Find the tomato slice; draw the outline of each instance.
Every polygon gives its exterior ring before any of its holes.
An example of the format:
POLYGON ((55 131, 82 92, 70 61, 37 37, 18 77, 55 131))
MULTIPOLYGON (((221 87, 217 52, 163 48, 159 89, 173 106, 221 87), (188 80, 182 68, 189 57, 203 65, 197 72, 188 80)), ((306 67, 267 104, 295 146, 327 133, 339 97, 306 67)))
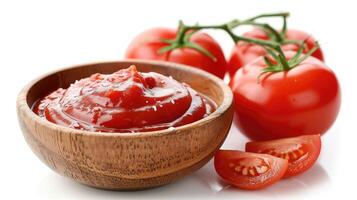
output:
POLYGON ((282 178, 287 170, 288 164, 286 160, 276 157, 270 155, 251 153, 233 150, 219 150, 216 154, 214 159, 214 163, 216 171, 223 179, 229 183, 234 186, 242 189, 253 190, 260 189, 268 186, 276 182, 282 178))
POLYGON ((283 158, 289 162, 288 169, 284 177, 288 177, 297 175, 304 172, 310 168, 315 162, 319 156, 321 148, 321 140, 320 135, 306 135, 304 136, 294 137, 290 138, 273 140, 266 141, 252 142, 248 142, 246 145, 246 151, 265 154, 269 154, 278 157, 283 158))

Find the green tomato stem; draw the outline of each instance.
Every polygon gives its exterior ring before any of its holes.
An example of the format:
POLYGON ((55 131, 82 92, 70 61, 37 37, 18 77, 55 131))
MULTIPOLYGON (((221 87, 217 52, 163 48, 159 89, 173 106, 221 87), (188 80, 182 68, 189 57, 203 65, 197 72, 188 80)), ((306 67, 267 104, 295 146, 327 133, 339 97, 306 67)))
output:
POLYGON ((258 15, 254 17, 248 19, 246 20, 253 21, 257 19, 271 17, 281 17, 286 18, 290 16, 290 13, 288 12, 280 12, 278 13, 270 13, 258 15))
MULTIPOLYGON (((285 36, 287 28, 287 18, 290 14, 286 12, 281 13, 277 13, 263 14, 250 18, 241 21, 236 19, 220 25, 194 25, 190 26, 186 25, 181 21, 179 21, 178 33, 175 39, 171 41, 168 41, 169 46, 163 48, 158 51, 161 53, 172 50, 177 48, 181 48, 185 47, 194 49, 200 52, 209 57, 215 61, 216 59, 211 53, 197 44, 190 42, 189 40, 193 33, 188 31, 193 31, 195 32, 204 29, 213 29, 222 30, 226 32, 231 38, 235 44, 241 41, 261 46, 267 50, 269 54, 273 56, 277 63, 277 65, 273 65, 272 63, 268 63, 270 66, 261 73, 271 72, 286 71, 291 69, 295 66, 297 62, 292 63, 287 60, 281 47, 281 45, 291 43, 295 44, 301 41, 296 41, 286 40, 285 36), (236 28, 243 25, 250 25, 262 28, 266 32, 270 33, 272 38, 270 40, 266 40, 244 37, 245 36, 236 35, 232 30, 236 28), (268 24, 256 22, 255 20, 269 17, 282 17, 283 21, 283 24, 281 32, 276 31, 275 29, 268 24)), ((301 62, 301 59, 298 60, 301 62)), ((306 57, 302 58, 305 59, 306 57)))

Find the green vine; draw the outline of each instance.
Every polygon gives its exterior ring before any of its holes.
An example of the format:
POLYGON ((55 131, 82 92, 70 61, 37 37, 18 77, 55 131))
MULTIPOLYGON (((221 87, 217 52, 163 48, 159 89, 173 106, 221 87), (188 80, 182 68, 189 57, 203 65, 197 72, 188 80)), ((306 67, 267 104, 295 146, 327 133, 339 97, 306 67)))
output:
POLYGON ((287 17, 289 17, 289 13, 285 12, 280 13, 274 13, 258 15, 244 20, 238 20, 236 19, 220 25, 199 25, 197 24, 192 26, 186 25, 181 21, 179 23, 178 32, 175 39, 171 40, 163 39, 162 41, 168 44, 168 45, 160 49, 158 53, 162 53, 179 48, 190 48, 198 51, 215 61, 216 59, 209 51, 197 44, 190 41, 191 36, 196 32, 203 29, 216 29, 225 31, 231 38, 235 44, 241 41, 259 45, 266 49, 268 53, 276 62, 276 64, 272 63, 269 58, 265 56, 264 60, 267 66, 262 71, 258 78, 264 73, 271 72, 287 71, 297 66, 315 51, 319 48, 318 44, 303 56, 301 56, 305 45, 305 40, 304 42, 292 40, 286 40, 285 36, 287 29, 287 17), (236 28, 245 25, 249 25, 260 28, 268 34, 270 40, 263 40, 236 35, 233 31, 236 28), (283 44, 299 44, 300 46, 294 57, 289 60, 285 56, 281 47, 283 44), (272 17, 278 17, 282 18, 282 27, 280 32, 275 29, 267 23, 262 23, 255 21, 264 18, 270 18, 272 17))
POLYGON ((264 23, 259 23, 254 20, 263 18, 274 17, 280 17, 284 19, 288 17, 289 13, 284 12, 282 13, 276 13, 264 14, 249 18, 241 21, 236 19, 224 24, 218 25, 199 25, 189 26, 184 24, 181 20, 179 21, 178 32, 175 39, 171 40, 163 39, 161 40, 169 45, 158 50, 160 54, 179 48, 185 48, 185 47, 194 49, 209 57, 214 60, 217 60, 210 52, 198 45, 190 41, 190 37, 196 32, 203 29, 220 29, 226 31, 231 37, 236 44, 240 40, 244 41, 248 39, 241 36, 235 35, 232 30, 239 26, 246 25, 250 25, 261 28, 267 32, 272 36, 273 40, 279 43, 284 43, 284 36, 268 24, 264 23))

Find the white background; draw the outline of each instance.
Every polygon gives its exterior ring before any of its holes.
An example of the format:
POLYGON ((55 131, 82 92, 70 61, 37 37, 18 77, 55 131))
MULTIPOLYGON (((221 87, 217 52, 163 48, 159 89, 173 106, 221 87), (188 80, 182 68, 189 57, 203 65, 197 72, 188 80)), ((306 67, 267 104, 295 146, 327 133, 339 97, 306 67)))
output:
MULTIPOLYGON (((357 90, 356 21, 357 17, 356 6, 351 3, 355 1, 289 1, 285 0, 257 1, 250 0, 240 1, 183 1, 156 1, 152 0, 142 1, 56 1, 10 1, 0 1, 0 126, 0 199, 118 199, 137 198, 141 199, 184 198, 265 199, 320 199, 337 198, 344 194, 355 196, 354 185, 357 170, 356 151, 357 90), (142 30, 156 26, 164 26, 175 27, 179 18, 188 23, 199 22, 203 24, 220 23, 236 18, 244 18, 264 12, 275 12, 278 11, 291 11, 289 26, 308 31, 318 38, 324 51, 327 63, 336 73, 340 81, 343 95, 341 111, 335 124, 323 138, 323 147, 319 161, 311 170, 298 177, 284 180, 269 188, 259 191, 244 191, 232 188, 220 181, 210 163, 200 170, 176 182, 160 188, 136 192, 119 192, 98 190, 81 185, 54 173, 37 159, 25 142, 17 123, 15 108, 16 97, 21 88, 31 80, 40 75, 56 68, 95 61, 117 60, 122 59, 126 47, 132 38, 142 30)), ((223 147, 242 149, 246 139, 233 127, 223 147)), ((221 42, 227 56, 232 47, 231 41, 222 33, 212 33, 221 42)))

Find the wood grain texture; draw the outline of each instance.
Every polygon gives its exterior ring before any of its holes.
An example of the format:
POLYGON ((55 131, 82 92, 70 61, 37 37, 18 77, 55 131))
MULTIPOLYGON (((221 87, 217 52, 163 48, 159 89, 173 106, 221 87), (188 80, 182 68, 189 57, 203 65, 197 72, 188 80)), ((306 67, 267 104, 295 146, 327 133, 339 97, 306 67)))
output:
POLYGON ((26 86, 20 93, 17 100, 17 112, 19 121, 24 137, 35 154, 48 166, 60 174, 71 178, 84 184, 100 188, 110 189, 127 190, 141 189, 154 187, 169 183, 201 167, 211 159, 217 149, 222 145, 231 126, 233 114, 232 103, 232 94, 229 88, 218 78, 203 71, 182 65, 164 62, 133 60, 126 60, 117 62, 107 62, 76 66, 55 71, 36 79, 26 86), (126 68, 134 63, 140 71, 148 72, 154 71, 187 83, 197 91, 206 95, 216 102, 218 106, 217 110, 207 117, 196 122, 171 129, 157 131, 127 134, 115 133, 99 133, 72 129, 54 124, 34 114, 30 108, 37 99, 60 87, 67 88, 73 81, 89 76, 94 73, 112 73, 122 68, 126 68))

